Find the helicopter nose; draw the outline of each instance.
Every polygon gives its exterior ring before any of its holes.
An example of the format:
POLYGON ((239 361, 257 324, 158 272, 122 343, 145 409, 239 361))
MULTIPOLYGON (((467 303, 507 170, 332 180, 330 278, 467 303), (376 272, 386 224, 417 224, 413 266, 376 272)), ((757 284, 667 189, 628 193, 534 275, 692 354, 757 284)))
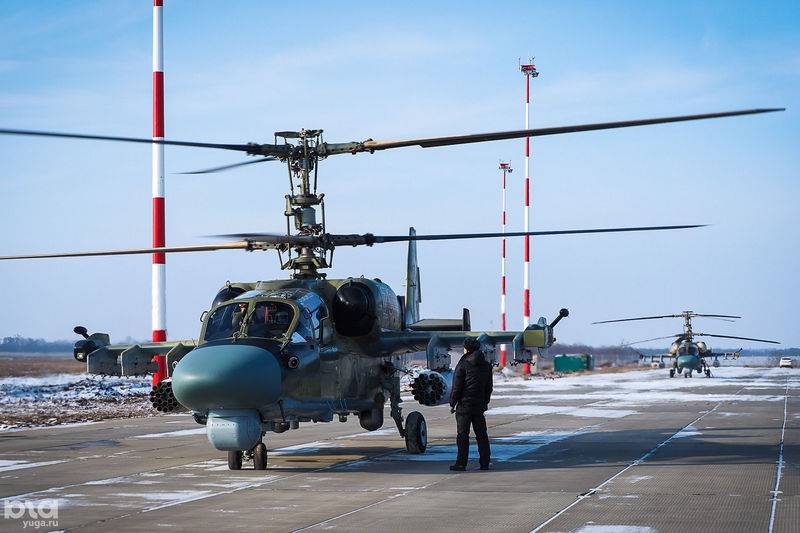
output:
POLYGON ((254 346, 239 344, 230 344, 199 347, 184 356, 173 371, 172 380, 173 391, 176 398, 182 405, 194 411, 204 411, 210 409, 225 409, 258 408, 265 405, 277 402, 281 393, 281 368, 274 354, 267 350, 254 346))

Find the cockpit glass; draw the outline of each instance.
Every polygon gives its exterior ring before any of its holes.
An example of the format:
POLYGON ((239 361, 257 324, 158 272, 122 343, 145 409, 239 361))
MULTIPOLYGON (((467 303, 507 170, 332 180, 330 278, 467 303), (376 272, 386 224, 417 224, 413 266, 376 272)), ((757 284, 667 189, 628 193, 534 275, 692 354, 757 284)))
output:
POLYGON ((249 324, 247 330, 247 335, 252 337, 279 338, 286 336, 294 316, 294 312, 292 307, 286 303, 269 301, 264 301, 255 303, 254 310, 249 320, 249 324))
POLYGON ((207 321, 204 340, 209 341, 232 337, 234 333, 238 331, 247 312, 247 302, 238 302, 218 307, 210 316, 207 321))

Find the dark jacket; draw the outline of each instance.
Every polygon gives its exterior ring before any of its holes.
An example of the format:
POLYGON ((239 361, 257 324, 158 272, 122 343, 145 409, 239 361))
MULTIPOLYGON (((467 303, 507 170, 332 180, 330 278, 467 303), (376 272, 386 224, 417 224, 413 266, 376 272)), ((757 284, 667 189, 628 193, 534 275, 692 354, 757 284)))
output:
POLYGON ((477 350, 464 355, 457 365, 454 374, 450 403, 451 407, 457 407, 457 412, 468 413, 482 413, 487 410, 492 391, 492 372, 491 365, 486 360, 482 351, 477 350))

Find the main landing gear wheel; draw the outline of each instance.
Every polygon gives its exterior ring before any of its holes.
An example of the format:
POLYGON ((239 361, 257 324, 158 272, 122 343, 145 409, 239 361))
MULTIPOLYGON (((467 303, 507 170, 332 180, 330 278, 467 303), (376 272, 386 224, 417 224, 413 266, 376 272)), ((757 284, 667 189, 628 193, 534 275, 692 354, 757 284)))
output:
POLYGON ((267 466, 267 449, 264 443, 258 443, 253 450, 253 454, 254 470, 266 470, 267 466))
POLYGON ((671 370, 670 368, 669 374, 670 378, 674 378, 675 374, 675 370, 673 367, 671 370))
POLYGON ((710 369, 706 369, 705 372, 706 377, 709 378, 711 377, 711 373, 710 369))
POLYGON ((230 470, 241 470, 242 464, 243 452, 239 450, 234 451, 228 451, 227 454, 228 466, 230 470))
POLYGON ((405 434, 405 440, 408 453, 415 454, 421 454, 425 452, 427 445, 427 426, 424 418, 421 413, 414 411, 409 414, 406 419, 405 434))

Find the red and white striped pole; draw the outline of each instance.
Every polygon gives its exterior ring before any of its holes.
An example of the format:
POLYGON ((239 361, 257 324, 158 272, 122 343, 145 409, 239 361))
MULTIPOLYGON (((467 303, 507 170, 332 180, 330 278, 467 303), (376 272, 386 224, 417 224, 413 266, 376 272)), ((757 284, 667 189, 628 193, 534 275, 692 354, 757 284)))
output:
MULTIPOLYGON (((523 276, 524 280, 523 293, 523 328, 527 328, 530 322, 530 240, 528 235, 524 235, 524 261, 523 276)), ((529 233, 530 229, 530 137, 525 137, 525 152, 524 169, 525 173, 524 190, 524 231, 529 233)), ((530 129, 530 79, 539 76, 533 63, 533 59, 531 59, 528 64, 521 64, 520 69, 525 77, 526 88, 525 91, 525 130, 530 129)), ((526 362, 523 367, 523 374, 530 374, 530 365, 526 362)))
MULTIPOLYGON (((501 286, 500 305, 501 331, 506 331, 506 238, 503 236, 501 247, 501 286)), ((513 171, 508 162, 501 162, 499 168, 502 174, 502 215, 501 222, 503 235, 506 233, 507 219, 506 202, 507 194, 507 174, 513 171)), ((505 368, 507 361, 507 357, 506 344, 502 344, 500 348, 500 369, 505 368)))
MULTIPOLYGON (((163 60, 163 0, 153 0, 153 7, 153 140, 160 140, 164 139, 164 83, 163 60)), ((152 144, 152 244, 153 248, 165 246, 165 221, 164 148, 163 144, 152 144)), ((166 261, 164 253, 153 253, 152 258, 152 287, 151 291, 152 305, 152 338, 154 342, 165 341, 167 337, 166 324, 166 296, 165 292, 166 280, 166 261)), ((153 377, 154 387, 167 377, 165 355, 156 355, 154 359, 158 365, 153 377)))

